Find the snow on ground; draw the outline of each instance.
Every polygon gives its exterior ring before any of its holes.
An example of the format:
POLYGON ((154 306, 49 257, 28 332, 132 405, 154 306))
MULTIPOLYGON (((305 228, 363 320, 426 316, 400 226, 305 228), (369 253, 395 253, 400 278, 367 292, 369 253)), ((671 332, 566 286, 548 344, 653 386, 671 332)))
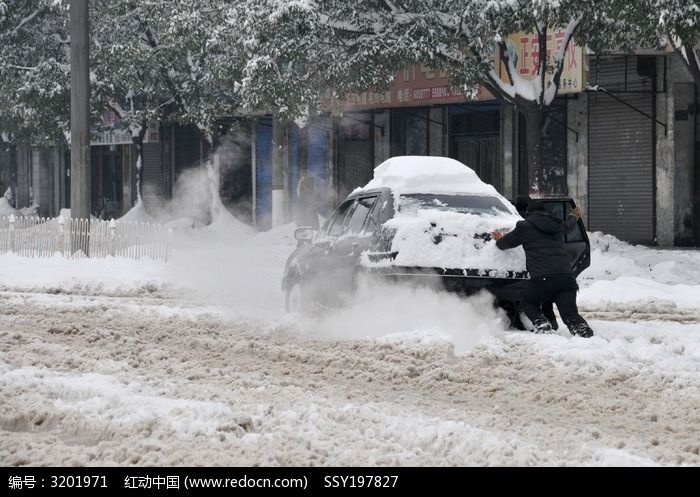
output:
POLYGON ((364 339, 331 340, 300 335, 293 326, 262 326, 205 316, 177 317, 98 304, 76 308, 60 304, 12 303, 4 300, 1 321, 0 389, 5 400, 0 422, 0 461, 6 465, 644 465, 700 465, 698 429, 700 327, 668 323, 593 323, 599 334, 593 340, 492 330, 464 355, 456 355, 449 341, 420 342, 364 339))
POLYGON ((12 207, 8 200, 5 196, 0 196, 0 216, 8 216, 15 215, 15 216, 19 215, 19 211, 12 207))
POLYGON ((485 294, 467 300, 422 289, 369 286, 347 308, 312 319, 283 314, 280 281, 284 261, 295 245, 292 224, 257 234, 230 217, 203 228, 193 228, 189 220, 173 224, 173 256, 167 263, 110 258, 97 260, 29 259, 0 254, 0 464, 7 465, 614 465, 700 465, 700 297, 700 252, 634 247, 599 234, 593 234, 592 266, 581 275, 580 302, 597 335, 592 339, 572 338, 565 329, 549 337, 505 330, 503 314, 492 308, 485 294))
POLYGON ((579 301, 582 308, 591 311, 610 311, 643 313, 647 312, 686 315, 690 314, 700 318, 700 252, 695 249, 658 249, 628 244, 608 235, 597 232, 589 234, 591 242, 591 267, 584 271, 579 278, 581 289, 579 301))

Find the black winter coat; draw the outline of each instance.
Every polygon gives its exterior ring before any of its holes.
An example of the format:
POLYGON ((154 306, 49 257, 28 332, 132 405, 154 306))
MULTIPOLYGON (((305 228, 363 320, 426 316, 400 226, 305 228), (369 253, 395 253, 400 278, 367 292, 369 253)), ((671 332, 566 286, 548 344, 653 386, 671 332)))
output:
POLYGON ((573 275, 570 257, 564 248, 563 235, 575 227, 578 218, 570 215, 566 221, 562 221, 543 211, 536 211, 528 214, 525 220, 517 223, 515 229, 497 240, 496 244, 499 249, 509 249, 522 245, 526 255, 526 267, 532 278, 537 278, 550 275, 559 274, 573 275))

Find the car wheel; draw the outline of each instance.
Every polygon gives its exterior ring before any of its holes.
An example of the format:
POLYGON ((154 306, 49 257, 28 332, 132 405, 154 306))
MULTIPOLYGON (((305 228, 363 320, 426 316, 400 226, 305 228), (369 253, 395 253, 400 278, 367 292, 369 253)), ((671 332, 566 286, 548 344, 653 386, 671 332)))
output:
POLYGON ((293 284, 290 288, 288 288, 285 294, 285 311, 288 313, 303 313, 306 309, 304 296, 303 294, 301 284, 297 282, 293 284))

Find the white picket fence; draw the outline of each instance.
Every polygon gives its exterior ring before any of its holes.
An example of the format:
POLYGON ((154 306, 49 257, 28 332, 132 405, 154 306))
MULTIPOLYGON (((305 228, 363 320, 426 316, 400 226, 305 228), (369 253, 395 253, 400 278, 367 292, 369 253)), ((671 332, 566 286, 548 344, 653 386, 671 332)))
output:
POLYGON ((113 221, 104 221, 80 219, 49 218, 14 216, 2 216, 0 220, 0 253, 12 253, 29 257, 49 257, 58 253, 71 258, 116 256, 137 259, 148 257, 155 260, 167 261, 170 255, 170 243, 171 233, 163 226, 154 224, 113 221))

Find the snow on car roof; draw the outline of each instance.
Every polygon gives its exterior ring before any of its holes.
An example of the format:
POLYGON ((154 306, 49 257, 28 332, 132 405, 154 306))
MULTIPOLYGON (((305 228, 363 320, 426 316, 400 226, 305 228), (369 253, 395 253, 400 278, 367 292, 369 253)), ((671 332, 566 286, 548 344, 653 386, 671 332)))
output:
POLYGON ((374 178, 366 185, 359 190, 366 190, 378 188, 390 188, 396 193, 455 193, 485 195, 499 195, 494 187, 482 181, 474 171, 463 163, 447 157, 425 156, 396 156, 385 161, 374 169, 374 178))

